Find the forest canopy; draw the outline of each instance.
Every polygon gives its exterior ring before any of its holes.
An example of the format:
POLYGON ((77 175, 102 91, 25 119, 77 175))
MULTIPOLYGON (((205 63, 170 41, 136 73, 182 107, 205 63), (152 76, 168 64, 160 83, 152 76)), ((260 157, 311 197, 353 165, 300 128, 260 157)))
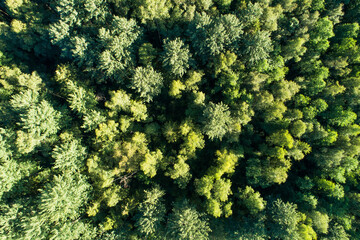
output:
POLYGON ((360 239, 360 44, 360 0, 6 0, 0 2, 0 239, 93 239, 116 240, 120 239, 247 240, 335 240, 360 239))

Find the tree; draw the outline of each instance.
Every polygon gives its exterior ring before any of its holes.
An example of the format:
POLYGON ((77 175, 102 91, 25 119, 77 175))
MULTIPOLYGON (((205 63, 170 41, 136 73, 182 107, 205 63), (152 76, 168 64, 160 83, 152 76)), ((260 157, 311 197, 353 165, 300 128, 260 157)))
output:
POLYGON ((298 225, 302 218, 300 213, 297 210, 297 205, 290 203, 285 203, 281 200, 277 198, 272 204, 269 209, 270 231, 271 237, 281 239, 287 240, 294 239, 299 239, 299 234, 298 236, 297 229, 298 225))
POLYGON ((166 236, 168 236, 174 239, 182 239, 186 240, 197 239, 201 240, 204 239, 208 239, 209 232, 211 232, 209 225, 206 220, 200 215, 194 207, 193 207, 186 201, 176 202, 174 206, 173 210, 168 219, 166 232, 166 236))
POLYGON ((36 163, 30 160, 20 161, 16 160, 16 154, 10 147, 13 143, 10 136, 8 131, 4 129, 0 129, 0 180, 4 183, 0 187, 0 201, 4 195, 8 192, 14 192, 10 195, 15 195, 25 190, 26 189, 19 187, 21 186, 16 187, 16 185, 20 183, 21 179, 25 178, 38 171, 38 167, 36 163))
POLYGON ((84 165, 84 161, 86 157, 86 148, 82 146, 80 142, 79 141, 75 139, 70 139, 72 140, 66 140, 60 145, 55 146, 52 156, 55 160, 55 163, 54 168, 60 169, 60 170, 64 172, 71 171, 79 171, 84 165))
POLYGON ((203 115, 204 115, 205 120, 204 121, 205 125, 204 126, 204 132, 211 140, 216 139, 217 139, 221 140, 225 134, 229 132, 232 120, 230 114, 230 112, 228 106, 222 103, 215 104, 211 102, 209 104, 204 111, 203 115))
MULTIPOLYGON (((105 74, 105 77, 111 78, 117 82, 123 82, 123 78, 128 75, 128 67, 135 65, 134 54, 135 56, 134 49, 132 46, 141 34, 141 30, 137 25, 135 20, 131 19, 122 18, 115 16, 112 21, 109 29, 103 28, 99 29, 98 41, 102 44, 103 48, 99 56, 99 63, 97 67, 98 71, 105 74)), ((107 80, 104 78, 100 78, 97 82, 103 82, 107 80)))
POLYGON ((214 180, 212 176, 208 176, 206 175, 199 179, 195 179, 194 183, 196 191, 199 195, 204 196, 208 199, 210 199, 211 195, 211 191, 213 188, 213 184, 214 180))
POLYGON ((219 179, 225 174, 230 174, 234 173, 235 169, 235 167, 240 157, 243 157, 242 154, 237 154, 232 151, 229 152, 227 149, 220 151, 221 150, 216 151, 216 157, 217 155, 216 161, 216 165, 211 167, 209 170, 209 173, 214 176, 215 179, 219 179))
POLYGON ((181 146, 181 149, 179 153, 186 155, 190 157, 193 157, 197 149, 201 149, 205 147, 205 143, 203 135, 202 136, 201 132, 190 131, 184 138, 184 142, 181 146))
POLYGON ((79 238, 88 240, 92 239, 96 237, 98 233, 96 228, 95 228, 89 223, 85 221, 79 221, 75 222, 71 221, 67 221, 61 225, 59 225, 52 229, 49 235, 49 239, 67 239, 72 240, 79 239, 79 238))
POLYGON ((182 77, 186 72, 186 70, 190 67, 189 63, 191 60, 191 56, 190 51, 188 46, 184 44, 182 40, 178 38, 175 38, 177 39, 171 41, 169 40, 165 40, 164 43, 163 63, 163 67, 169 71, 172 74, 177 77, 182 77))
POLYGON ((266 206, 266 201, 261 197, 259 192, 255 192, 255 191, 252 187, 248 186, 244 189, 245 190, 239 189, 237 196, 242 204, 246 207, 250 214, 255 215, 264 210, 266 206))
POLYGON ((20 233, 15 230, 18 224, 16 220, 18 215, 21 210, 23 206, 21 203, 16 203, 9 205, 2 203, 0 206, 1 211, 0 218, 0 226, 1 224, 0 231, 0 237, 5 239, 8 238, 13 238, 15 239, 20 237, 20 233))
POLYGON ((213 194, 214 198, 222 202, 224 202, 228 200, 229 195, 233 194, 232 193, 231 188, 231 181, 228 179, 223 179, 219 178, 221 179, 216 180, 213 186, 213 194))
POLYGON ((337 106, 331 109, 331 112, 328 113, 328 120, 331 125, 340 126, 347 126, 353 123, 357 118, 357 117, 356 113, 355 113, 350 110, 344 110, 342 106, 337 106))
POLYGON ((289 41, 282 47, 282 51, 284 55, 284 59, 287 61, 292 59, 293 57, 294 59, 294 61, 298 62, 301 60, 301 56, 303 56, 307 50, 307 49, 304 45, 306 41, 306 39, 302 38, 297 38, 289 41))
POLYGON ((310 216, 312 220, 312 224, 319 233, 326 234, 328 233, 329 223, 330 220, 327 214, 322 213, 318 211, 313 211, 310 216))
POLYGON ((59 122, 61 115, 61 113, 53 108, 49 102, 43 99, 38 105, 31 106, 26 113, 21 114, 20 118, 21 122, 20 125, 25 132, 18 132, 18 139, 17 144, 21 152, 26 153, 33 151, 36 146, 40 144, 40 141, 42 141, 54 134, 60 129, 59 122))
POLYGON ((221 16, 214 21, 214 23, 209 30, 207 38, 205 42, 206 42, 208 50, 211 56, 217 55, 227 49, 232 50, 237 46, 239 40, 242 33, 243 33, 242 29, 242 25, 239 19, 235 15, 231 14, 227 14, 221 16))
POLYGON ((93 109, 96 106, 97 102, 96 102, 94 94, 85 90, 83 87, 75 86, 70 87, 72 91, 69 95, 69 100, 70 108, 75 111, 82 115, 86 115, 89 110, 89 109, 93 109))
POLYGON ((145 154, 145 159, 144 161, 140 163, 140 168, 144 173, 146 175, 150 177, 151 178, 155 176, 156 174, 158 162, 162 160, 163 156, 160 150, 157 149, 157 151, 155 151, 145 154))
POLYGON ((198 49, 195 53, 199 56, 203 63, 207 62, 209 56, 215 56, 226 50, 231 50, 235 48, 238 44, 238 42, 242 33, 242 25, 239 19, 233 14, 229 14, 223 15, 215 19, 211 19, 208 15, 203 12, 202 14, 196 14, 192 22, 189 27, 188 32, 192 45, 193 49, 198 49))
POLYGON ((179 80, 176 80, 172 81, 172 82, 170 86, 169 95, 176 98, 181 98, 181 93, 184 89, 185 91, 186 86, 179 80))
POLYGON ((82 124, 81 128, 85 129, 86 132, 89 132, 95 130, 99 125, 100 124, 106 121, 106 117, 101 114, 102 113, 95 110, 91 110, 85 114, 83 118, 83 126, 82 124))
POLYGON ((142 236, 149 237, 158 235, 159 237, 163 230, 162 223, 165 219, 165 215, 166 209, 162 199, 165 194, 165 192, 157 187, 155 187, 150 190, 145 190, 145 198, 143 202, 139 204, 138 209, 138 213, 133 217, 136 221, 135 225, 142 236))
POLYGON ((0 239, 133 239, 210 239, 273 240, 360 239, 360 201, 359 186, 360 126, 357 116, 360 111, 360 65, 359 32, 360 0, 51 0, 6 0, 0 3, 0 239))
POLYGON ((291 134, 294 136, 299 138, 300 137, 306 132, 306 128, 307 128, 305 123, 304 122, 300 120, 297 120, 293 122, 291 127, 290 130, 291 134))
POLYGON ((18 94, 14 95, 10 101, 10 104, 11 106, 15 111, 24 113, 27 110, 32 106, 37 104, 39 99, 39 93, 30 89, 27 90, 18 94))
POLYGON ((294 141, 288 130, 282 130, 275 133, 274 133, 267 138, 267 142, 268 142, 271 144, 276 145, 281 147, 285 147, 291 149, 293 146, 294 141))
POLYGON ((186 163, 187 157, 187 156, 182 155, 178 155, 176 161, 173 166, 173 168, 168 171, 167 175, 174 179, 176 184, 178 184, 180 188, 185 188, 191 178, 190 167, 188 163, 186 163))
POLYGON ((325 80, 328 78, 329 74, 329 69, 325 67, 320 65, 320 62, 314 63, 314 64, 319 66, 314 67, 311 73, 310 74, 308 83, 306 85, 306 92, 309 94, 307 95, 313 96, 317 94, 323 90, 325 88, 326 84, 325 80))
POLYGON ((228 9, 230 7, 232 0, 215 0, 215 1, 219 6, 221 9, 228 9))
POLYGON ((123 90, 116 90, 118 91, 113 91, 109 92, 111 99, 105 103, 105 106, 115 112, 125 111, 125 112, 130 110, 131 102, 131 98, 129 94, 128 94, 123 90))
POLYGON ((118 131, 117 132, 117 128, 119 124, 112 120, 110 120, 105 123, 100 123, 97 129, 95 129, 96 139, 97 142, 110 143, 111 143, 116 136, 118 131))
POLYGON ((156 24, 160 23, 166 19, 170 17, 169 12, 171 6, 171 2, 166 0, 157 1, 149 0, 142 0, 137 4, 139 4, 137 7, 137 11, 135 11, 135 16, 136 16, 140 19, 142 23, 147 24, 152 28, 156 28, 156 24))
POLYGON ((241 11, 241 20, 246 24, 245 26, 250 28, 251 30, 256 31, 258 30, 260 22, 260 19, 263 13, 263 9, 260 4, 261 3, 255 2, 257 3, 248 2, 246 6, 241 11))
POLYGON ((294 95, 300 91, 300 86, 296 83, 292 81, 289 81, 283 80, 277 82, 273 85, 273 89, 272 93, 276 100, 280 100, 280 101, 284 102, 291 99, 294 95))
POLYGON ((269 54, 273 49, 272 43, 271 42, 270 33, 265 31, 259 31, 252 35, 247 35, 244 41, 244 48, 242 52, 241 51, 241 56, 251 65, 253 65, 257 63, 262 60, 266 60, 269 56, 269 54))
POLYGON ((143 43, 139 48, 139 54, 138 52, 139 58, 139 62, 144 66, 151 65, 152 61, 156 58, 157 52, 157 51, 153 46, 151 43, 143 43))
POLYGON ((269 7, 266 7, 264 12, 262 16, 262 21, 264 30, 271 31, 269 32, 276 31, 278 28, 278 23, 277 25, 278 20, 283 12, 283 10, 280 5, 278 5, 274 7, 267 6, 269 7))
POLYGON ((310 40, 309 42, 311 47, 316 51, 323 52, 330 46, 328 39, 334 36, 333 29, 333 24, 331 20, 327 17, 319 19, 317 22, 314 28, 311 33, 310 40))
POLYGON ((163 78, 160 73, 156 72, 151 66, 149 66, 145 68, 143 67, 138 67, 135 71, 132 79, 130 84, 131 88, 135 90, 136 92, 140 94, 140 97, 144 99, 145 102, 151 102, 155 96, 159 95, 160 94, 163 83, 163 78))
POLYGON ((360 28, 358 23, 356 22, 352 23, 347 23, 339 24, 335 27, 334 31, 335 35, 335 38, 341 40, 339 39, 346 38, 356 38, 358 34, 360 28))
POLYGON ((320 192, 329 197, 334 197, 332 198, 340 199, 344 198, 345 194, 342 185, 334 183, 334 182, 324 179, 320 179, 317 181, 317 185, 320 192))
POLYGON ((348 240, 350 239, 349 236, 341 225, 335 223, 330 229, 329 232, 327 239, 328 240, 332 240, 341 239, 348 240))
POLYGON ((41 192, 38 209, 39 207, 40 214, 43 218, 46 224, 53 223, 59 223, 65 220, 74 220, 78 218, 82 212, 81 209, 86 203, 88 201, 91 187, 84 176, 79 173, 74 173, 72 174, 67 173, 63 174, 54 176, 54 179, 45 185, 41 192))

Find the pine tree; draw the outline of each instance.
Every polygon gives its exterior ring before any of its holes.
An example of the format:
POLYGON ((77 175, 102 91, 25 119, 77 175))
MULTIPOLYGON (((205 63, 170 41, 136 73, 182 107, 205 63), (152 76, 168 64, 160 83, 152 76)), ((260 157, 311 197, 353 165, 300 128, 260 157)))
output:
POLYGON ((60 175, 54 176, 53 180, 46 184, 42 190, 40 195, 38 208, 41 216, 45 222, 44 224, 59 223, 66 220, 75 220, 80 216, 82 208, 86 203, 90 196, 90 190, 91 188, 85 177, 79 173, 71 173, 73 174, 67 172, 60 175))
POLYGON ((188 46, 184 45, 184 44, 182 40, 178 38, 175 38, 177 39, 171 41, 169 40, 165 40, 164 43, 163 63, 163 67, 169 71, 172 74, 177 77, 182 77, 186 72, 189 67, 189 63, 191 60, 191 56, 190 51, 188 46))
POLYGON ((147 238, 156 236, 160 236, 163 232, 163 228, 162 223, 165 219, 165 213, 166 209, 162 199, 165 194, 163 190, 162 190, 157 187, 155 187, 150 190, 145 190, 145 198, 143 202, 139 204, 138 208, 138 212, 134 218, 136 221, 135 225, 140 234, 141 235, 147 237, 147 238))
POLYGON ((231 128, 230 127, 232 120, 230 114, 231 114, 229 110, 228 106, 222 103, 216 104, 210 102, 208 106, 206 108, 203 113, 205 118, 204 123, 205 123, 204 128, 204 132, 211 140, 215 139, 219 139, 221 140, 225 134, 229 132, 231 128))
POLYGON ((144 67, 140 67, 136 68, 136 69, 130 84, 131 88, 135 90, 139 95, 140 93, 140 97, 144 99, 145 102, 151 102, 155 96, 159 95, 160 94, 163 83, 163 78, 161 74, 157 72, 150 66, 149 66, 145 68, 144 67))
POLYGON ((186 201, 178 202, 174 205, 173 211, 169 217, 168 220, 166 232, 166 236, 168 236, 174 239, 189 239, 187 240, 194 239, 209 239, 208 235, 211 230, 210 229, 206 219, 203 219, 199 213, 186 201))

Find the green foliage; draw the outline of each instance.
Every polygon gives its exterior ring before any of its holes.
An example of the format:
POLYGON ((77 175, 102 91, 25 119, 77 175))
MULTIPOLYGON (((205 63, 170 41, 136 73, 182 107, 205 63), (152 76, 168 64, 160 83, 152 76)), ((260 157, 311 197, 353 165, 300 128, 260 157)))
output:
POLYGON ((57 122, 60 117, 60 113, 55 110, 50 104, 50 103, 44 100, 45 101, 40 102, 38 106, 31 106, 30 108, 26 113, 21 115, 21 121, 22 129, 26 130, 30 134, 36 138, 41 139, 41 140, 58 131, 59 127, 57 122))
POLYGON ((194 183, 195 184, 196 192, 200 195, 204 196, 209 199, 211 196, 211 191, 213 187, 213 181, 214 181, 212 177, 210 176, 205 176, 200 179, 196 179, 194 183))
POLYGON ((4 129, 1 129, 2 134, 0 136, 0 163, 1 161, 0 168, 1 172, 0 177, 2 184, 0 188, 0 199, 7 192, 14 190, 17 191, 16 184, 18 184, 20 180, 29 176, 33 173, 39 169, 35 163, 28 160, 27 161, 19 162, 13 157, 13 153, 9 147, 10 144, 9 141, 4 133, 6 133, 4 129))
POLYGON ((276 145, 281 147, 285 147, 291 149, 293 146, 294 141, 292 137, 288 131, 287 130, 284 130, 274 133, 267 138, 267 142, 268 142, 271 144, 276 145))
POLYGON ((144 99, 145 102, 151 102, 155 96, 156 96, 161 93, 161 88, 163 84, 163 78, 160 73, 157 72, 151 67, 142 68, 144 67, 138 67, 135 71, 133 77, 131 81, 131 88, 135 90, 139 95, 140 93, 140 97, 144 99))
POLYGON ((305 123, 303 121, 299 120, 293 122, 291 127, 290 130, 291 134, 296 137, 300 137, 306 132, 306 128, 307 128, 305 123))
POLYGON ((85 177, 78 173, 71 174, 67 173, 66 175, 65 173, 60 175, 54 176, 54 179, 45 185, 41 193, 39 200, 39 210, 41 215, 45 222, 50 223, 54 222, 57 223, 66 220, 75 220, 80 216, 81 212, 80 208, 84 206, 89 198, 90 185, 87 181, 85 177))
POLYGON ((155 27, 155 24, 159 22, 161 20, 163 20, 170 17, 169 14, 169 8, 171 5, 170 1, 164 0, 157 1, 149 0, 142 0, 138 2, 138 8, 136 12, 136 16, 143 22, 141 23, 149 23, 151 27, 155 27))
POLYGON ((313 225, 318 232, 324 234, 328 233, 329 223, 330 220, 327 214, 323 214, 323 213, 317 211, 313 211, 310 216, 311 216, 312 221, 313 225))
POLYGON ((229 179, 224 179, 226 180, 221 179, 217 179, 219 180, 216 180, 213 186, 214 197, 217 199, 218 199, 223 202, 228 200, 228 197, 231 193, 232 195, 231 188, 231 183, 229 179))
POLYGON ((60 170, 65 172, 68 171, 75 171, 82 168, 84 165, 84 161, 86 157, 86 148, 81 145, 79 141, 75 139, 70 139, 72 140, 66 140, 60 145, 55 146, 52 156, 55 160, 55 163, 54 168, 60 169, 60 170))
POLYGON ((358 119, 360 99, 360 60, 359 37, 360 2, 347 0, 132 0, 61 0, 51 1, 7 0, 0 4, 0 239, 224 239, 273 240, 359 239, 360 128, 358 119))
POLYGON ((329 114, 329 122, 331 125, 342 126, 347 126, 353 123, 357 118, 357 114, 349 110, 342 110, 344 109, 340 106, 336 106, 329 114))
POLYGON ((81 127, 87 132, 92 131, 98 127, 98 125, 104 122, 105 122, 106 118, 99 112, 95 110, 91 110, 91 111, 85 114, 83 118, 83 124, 81 127))
POLYGON ((232 120, 230 114, 231 114, 229 110, 228 106, 222 103, 215 104, 211 102, 209 104, 204 111, 203 115, 204 115, 205 120, 204 121, 205 125, 204 126, 204 132, 211 140, 216 139, 222 139, 224 135, 230 131, 230 127, 232 120))
POLYGON ((194 19, 188 30, 188 33, 190 37, 191 43, 194 49, 197 49, 196 53, 200 57, 203 62, 208 62, 208 56, 215 56, 220 53, 227 49, 230 50, 234 48, 237 44, 243 31, 242 30, 242 25, 239 19, 235 15, 231 14, 222 15, 219 17, 213 20, 204 12, 201 14, 196 14, 194 19))
POLYGON ((270 33, 265 31, 259 31, 252 35, 248 35, 246 39, 245 38, 244 48, 242 54, 241 54, 248 63, 252 65, 257 63, 262 60, 266 60, 269 56, 269 54, 273 49, 272 43, 271 42, 270 33))
POLYGON ((185 91, 186 86, 179 80, 176 80, 172 81, 172 82, 170 86, 169 95, 176 98, 180 98, 181 97, 181 93, 184 89, 185 91))
POLYGON ((330 229, 329 233, 329 237, 326 239, 330 240, 341 239, 347 240, 350 239, 348 234, 347 234, 342 226, 337 224, 333 224, 335 225, 330 229))
POLYGON ((326 195, 326 196, 333 197, 339 199, 343 198, 344 196, 344 190, 342 186, 331 181, 324 179, 319 179, 317 182, 318 187, 319 191, 326 195))
POLYGON ((240 156, 235 154, 234 152, 229 152, 226 150, 222 150, 224 151, 216 151, 216 157, 217 155, 216 163, 216 167, 211 168, 210 171, 214 176, 216 179, 220 179, 223 174, 230 174, 234 173, 235 169, 235 166, 240 156))
POLYGON ((162 154, 160 150, 155 151, 157 152, 152 152, 145 154, 145 159, 140 165, 141 170, 145 173, 144 174, 150 177, 154 177, 156 174, 156 166, 158 162, 159 161, 163 158, 162 154))
POLYGON ((124 91, 123 90, 119 90, 117 91, 111 91, 110 93, 111 99, 105 103, 105 106, 113 111, 119 112, 122 111, 128 111, 130 110, 131 102, 130 96, 124 91))
POLYGON ((312 32, 310 43, 314 46, 314 50, 316 51, 320 51, 321 52, 326 50, 330 45, 329 41, 326 39, 328 39, 334 36, 333 29, 333 24, 331 20, 327 17, 319 19, 319 20, 316 25, 312 32))
POLYGON ((162 227, 161 222, 164 221, 165 213, 166 209, 162 198, 165 193, 158 188, 154 188, 148 191, 145 190, 145 198, 143 202, 139 204, 138 209, 139 213, 135 216, 136 222, 136 226, 141 235, 146 237, 157 236, 155 235, 161 236, 162 231, 162 227))
POLYGON ((282 50, 285 60, 289 60, 293 58, 295 60, 293 61, 299 62, 301 59, 301 55, 302 57, 305 53, 307 49, 305 46, 303 46, 306 41, 306 39, 302 38, 291 39, 283 48, 282 46, 282 50))
POLYGON ((182 77, 186 72, 186 71, 189 67, 189 63, 191 56, 188 46, 184 46, 184 45, 183 41, 178 38, 177 39, 170 41, 171 40, 164 41, 163 65, 163 67, 169 71, 172 74, 177 77, 182 77))
POLYGON ((151 43, 143 43, 139 48, 139 61, 142 65, 147 66, 147 65, 151 65, 152 61, 156 58, 156 54, 157 52, 155 48, 153 47, 151 43))
POLYGON ((18 148, 21 153, 28 153, 34 150, 34 148, 47 138, 56 133, 60 129, 59 122, 61 115, 61 113, 54 109, 48 101, 42 100, 39 104, 30 106, 30 108, 24 113, 20 115, 20 125, 24 131, 18 131, 17 134, 18 135, 16 143, 18 148))
POLYGON ((269 210, 269 215, 271 224, 270 227, 270 233, 273 238, 286 239, 300 239, 297 230, 298 225, 301 220, 301 214, 297 210, 297 206, 293 204, 289 203, 285 203, 279 199, 276 199, 272 204, 269 210))
POLYGON ((211 231, 206 219, 205 219, 190 205, 185 201, 175 203, 173 210, 168 219, 166 230, 166 235, 174 239, 208 239, 209 232, 211 231))
MULTIPOLYGON (((99 58, 99 64, 97 67, 98 71, 100 71, 104 73, 106 77, 113 79, 118 82, 122 82, 127 73, 126 72, 127 68, 134 65, 134 55, 132 45, 140 35, 140 28, 136 25, 136 21, 132 19, 128 20, 128 19, 115 16, 113 19, 109 29, 103 28, 105 27, 99 29, 98 40, 103 46, 104 50, 100 53, 99 58)), ((102 82, 106 79, 99 79, 98 82, 102 82)))
POLYGON ((106 123, 101 123, 97 129, 95 129, 96 138, 98 142, 111 142, 116 136, 117 128, 119 124, 112 120, 110 120, 106 123))
POLYGON ((245 186, 247 187, 243 190, 239 189, 238 197, 241 202, 247 209, 250 213, 250 214, 255 215, 264 210, 266 206, 266 201, 261 197, 259 192, 255 192, 253 188, 249 186, 245 186))

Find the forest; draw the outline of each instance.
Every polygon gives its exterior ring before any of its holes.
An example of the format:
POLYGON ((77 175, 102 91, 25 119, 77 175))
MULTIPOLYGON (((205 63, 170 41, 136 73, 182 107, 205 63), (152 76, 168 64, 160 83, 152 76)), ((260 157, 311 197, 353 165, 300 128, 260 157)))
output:
POLYGON ((74 239, 129 240, 339 240, 360 239, 360 48, 360 0, 2 0, 0 4, 0 240, 70 240, 74 239))

